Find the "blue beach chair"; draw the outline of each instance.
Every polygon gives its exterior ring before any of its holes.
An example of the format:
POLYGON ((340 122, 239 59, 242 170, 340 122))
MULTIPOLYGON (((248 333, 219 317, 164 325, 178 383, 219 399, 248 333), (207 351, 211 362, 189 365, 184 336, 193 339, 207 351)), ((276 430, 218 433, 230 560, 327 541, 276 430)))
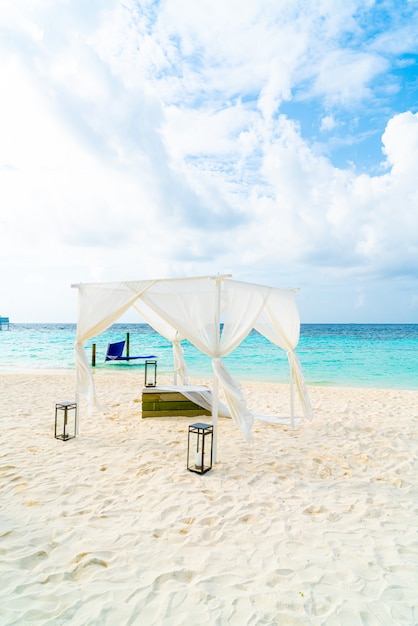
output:
POLYGON ((119 342, 113 343, 109 343, 106 354, 105 361, 126 361, 142 359, 155 359, 158 358, 154 355, 150 355, 142 356, 143 355, 135 356, 122 356, 125 348, 125 340, 119 342))

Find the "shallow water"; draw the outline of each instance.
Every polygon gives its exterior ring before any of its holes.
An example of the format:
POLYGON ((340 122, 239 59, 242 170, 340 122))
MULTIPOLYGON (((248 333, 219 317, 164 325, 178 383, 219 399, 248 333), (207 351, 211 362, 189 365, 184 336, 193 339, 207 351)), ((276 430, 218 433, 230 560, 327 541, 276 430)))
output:
MULTIPOLYGON (((328 324, 303 324, 297 351, 308 385, 337 385, 344 386, 418 389, 418 325, 328 324)), ((74 369, 73 348, 76 330, 76 324, 10 324, 10 331, 0 331, 0 372, 51 369, 74 369)), ((158 358, 158 372, 162 374, 172 373, 173 363, 171 344, 145 324, 115 324, 103 334, 88 341, 84 348, 91 359, 92 344, 96 343, 96 369, 122 369, 127 372, 137 372, 144 365, 137 362, 105 364, 104 359, 108 343, 125 339, 128 331, 130 335, 130 355, 156 354, 158 358)), ((235 351, 224 359, 232 374, 243 380, 288 381, 288 367, 285 353, 254 330, 235 351)), ((185 341, 183 345, 190 376, 212 376, 211 360, 185 341)))

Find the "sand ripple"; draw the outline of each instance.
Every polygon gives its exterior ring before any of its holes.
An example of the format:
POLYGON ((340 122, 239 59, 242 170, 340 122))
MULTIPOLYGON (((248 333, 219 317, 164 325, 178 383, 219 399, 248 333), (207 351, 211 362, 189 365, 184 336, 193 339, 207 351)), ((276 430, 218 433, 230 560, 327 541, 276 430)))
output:
MULTIPOLYGON (((64 444, 53 439, 53 402, 66 399, 73 387, 72 377, 61 375, 4 375, 0 381, 0 397, 9 399, 0 407, 0 625, 89 625, 230 626, 313 625, 341 626, 418 625, 418 534, 418 466, 418 392, 312 389, 316 419, 295 429, 258 422, 255 429, 255 445, 248 448, 230 420, 221 420, 219 430, 219 464, 203 478, 184 470, 189 419, 141 420, 139 399, 141 382, 135 385, 133 376, 96 376, 105 401, 113 407, 111 414, 83 420, 81 436, 64 444)), ((287 404, 287 389, 268 385, 245 385, 251 401, 260 413, 264 407, 287 404)))

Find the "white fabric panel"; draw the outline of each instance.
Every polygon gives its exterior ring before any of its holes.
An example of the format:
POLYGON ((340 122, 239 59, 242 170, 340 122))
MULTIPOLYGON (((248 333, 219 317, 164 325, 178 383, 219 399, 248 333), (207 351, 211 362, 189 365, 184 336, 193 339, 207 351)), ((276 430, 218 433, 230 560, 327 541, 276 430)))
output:
POLYGON ((188 385, 189 383, 188 371, 184 357, 183 347, 179 341, 174 341, 173 344, 174 373, 176 383, 179 377, 182 385, 188 385))
POLYGON ((263 311, 254 325, 255 329, 276 345, 277 345, 286 351, 295 349, 299 341, 300 327, 300 319, 293 292, 289 290, 271 289, 270 293, 263 311))
POLYGON ((83 341, 102 332, 112 325, 125 311, 129 309, 140 293, 151 286, 152 281, 144 281, 136 283, 120 283, 88 284, 79 286, 78 307, 78 319, 76 341, 78 342, 83 341))
POLYGON ((288 351, 287 355, 290 367, 291 375, 296 387, 304 417, 310 421, 313 419, 313 411, 308 390, 305 381, 302 371, 302 368, 298 356, 292 351, 288 351))
POLYGON ((166 327, 176 329, 178 333, 173 340, 174 368, 183 384, 187 384, 188 380, 187 368, 184 360, 183 349, 177 341, 186 338, 201 351, 211 357, 216 350, 216 335, 219 330, 215 325, 216 285, 215 281, 207 278, 198 278, 185 281, 161 281, 151 290, 146 293, 138 304, 138 310, 145 306, 149 312, 147 320, 154 329, 162 328, 159 320, 164 320, 166 327))
POLYGON ((180 342, 185 337, 201 351, 212 358, 213 369, 217 379, 224 390, 232 417, 246 439, 250 440, 254 417, 247 409, 240 385, 228 372, 221 358, 235 349, 254 327, 271 341, 285 350, 288 356, 292 378, 295 382, 306 416, 310 419, 312 412, 299 361, 293 351, 298 342, 300 323, 293 292, 233 281, 224 277, 200 278, 79 285, 79 315, 75 350, 77 385, 77 393, 86 396, 90 406, 98 404, 94 389, 93 379, 83 345, 86 340, 104 331, 133 305, 142 317, 159 333, 173 342, 174 368, 183 383, 187 384, 187 371, 180 342), (220 328, 221 316, 224 322, 222 334, 220 328))
POLYGON ((95 407, 102 412, 107 411, 107 407, 101 404, 98 400, 96 395, 94 381, 92 373, 85 351, 84 346, 82 342, 77 342, 74 347, 74 352, 76 368, 76 400, 78 404, 82 396, 87 401, 88 413, 90 414, 93 407, 95 407))
MULTIPOLYGON (((222 357, 230 352, 247 336, 260 312, 268 291, 262 289, 263 293, 251 291, 245 284, 241 285, 235 281, 225 281, 221 298, 218 302, 217 280, 211 279, 197 279, 188 281, 180 286, 174 282, 161 283, 144 294, 143 301, 170 324, 178 328, 181 334, 199 349, 213 359, 222 357), (224 327, 222 337, 220 337, 219 314, 224 314, 224 327)), ((247 440, 254 420, 247 408, 239 385, 229 374, 224 365, 214 364, 213 369, 225 393, 231 414, 244 436, 247 440)))
POLYGON ((184 386, 188 384, 188 375, 186 363, 185 364, 183 349, 180 342, 184 337, 175 327, 162 317, 145 302, 142 300, 138 300, 134 303, 134 307, 145 321, 163 337, 172 342, 173 346, 174 376, 176 383, 178 376, 184 386))
POLYGON ((184 338, 180 336, 178 329, 167 321, 166 319, 162 317, 154 310, 147 305, 143 298, 138 298, 135 302, 133 306, 135 309, 144 320, 161 335, 170 341, 174 341, 178 338, 180 340, 184 338))
POLYGON ((156 313, 179 331, 181 336, 186 338, 201 351, 209 356, 213 355, 216 342, 216 335, 219 331, 215 324, 216 296, 216 281, 208 279, 196 279, 185 282, 181 285, 173 281, 161 282, 153 289, 144 294, 143 301, 156 313))
POLYGON ((293 381, 294 381, 304 415, 307 419, 311 420, 313 416, 311 403, 299 360, 294 351, 299 341, 300 327, 300 320, 293 293, 290 291, 276 289, 272 289, 271 293, 263 310, 255 325, 256 330, 263 335, 273 343, 286 351, 290 368, 290 374, 293 381))
POLYGON ((224 364, 219 357, 225 356, 233 351, 246 337, 252 329, 264 306, 270 292, 269 288, 249 284, 228 279, 223 284, 223 289, 221 293, 221 310, 223 317, 223 326, 218 349, 214 354, 213 369, 224 392, 233 419, 247 441, 251 441, 251 432, 254 421, 254 417, 248 409, 239 382, 231 376, 224 364))
POLYGON ((232 419, 248 442, 252 441, 252 435, 251 431, 254 423, 254 416, 248 409, 239 382, 231 376, 220 358, 213 358, 212 363, 214 371, 224 391, 225 395, 232 419))
MULTIPOLYGON (((181 393, 185 397, 199 406, 209 411, 212 411, 213 401, 213 397, 212 392, 209 388, 202 386, 179 385, 169 386, 159 386, 152 389, 151 394, 155 391, 176 391, 181 393)), ((223 403, 218 402, 219 415, 223 417, 231 417, 231 414, 228 408, 223 403)), ((144 390, 145 394, 146 390, 144 390)))
POLYGON ((246 337, 252 329, 256 320, 259 316, 272 289, 266 287, 235 281, 229 279, 225 281, 222 296, 223 327, 220 342, 220 356, 224 356, 232 352, 246 337))
POLYGON ((103 332, 113 324, 127 310, 131 307, 138 295, 151 286, 154 281, 138 281, 131 283, 116 283, 79 285, 78 302, 78 319, 75 348, 74 352, 76 368, 76 396, 86 398, 90 412, 94 405, 100 410, 106 409, 97 400, 93 377, 84 348, 85 341, 103 332))
MULTIPOLYGON (((208 411, 212 411, 213 407, 213 395, 211 389, 203 393, 199 393, 189 389, 191 387, 186 386, 182 392, 185 397, 197 404, 208 411)), ((230 409, 218 400, 218 412, 220 416, 225 417, 231 417, 230 409)))

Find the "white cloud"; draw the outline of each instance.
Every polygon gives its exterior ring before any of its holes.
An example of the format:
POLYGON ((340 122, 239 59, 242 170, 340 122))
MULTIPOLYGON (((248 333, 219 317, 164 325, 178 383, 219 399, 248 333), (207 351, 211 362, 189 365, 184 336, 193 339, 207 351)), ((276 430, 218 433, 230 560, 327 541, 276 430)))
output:
MULTIPOLYGON (((0 7, 4 36, 0 72, 3 96, 0 102, 0 260, 12 269, 7 288, 12 294, 15 282, 23 282, 31 300, 42 286, 47 294, 58 284, 92 280, 211 273, 225 270, 263 282, 320 280, 416 279, 418 245, 414 219, 417 196, 415 168, 418 149, 418 117, 410 112, 390 117, 382 139, 386 165, 383 175, 356 174, 355 169, 340 169, 318 151, 318 145, 303 135, 303 124, 281 112, 282 105, 297 96, 298 101, 321 103, 318 130, 331 134, 339 124, 339 106, 351 108, 364 99, 374 100, 372 80, 386 69, 388 61, 376 47, 348 49, 346 32, 362 40, 355 12, 373 7, 359 1, 297 5, 289 0, 279 5, 273 0, 234 2, 173 0, 160 4, 147 0, 118 3, 25 2, 17 0, 0 7)), ((361 308, 365 312, 371 300, 370 294, 361 308)))
POLYGON ((391 168, 394 175, 403 176, 409 183, 414 190, 416 190, 416 166, 418 154, 418 113, 414 114, 409 112, 394 116, 389 122, 382 137, 383 151, 386 154, 388 163, 391 168))
POLYGON ((325 97, 327 103, 349 104, 370 97, 371 93, 369 83, 379 74, 385 71, 387 63, 381 56, 349 50, 335 50, 324 56, 318 68, 313 87, 313 94, 325 97))

